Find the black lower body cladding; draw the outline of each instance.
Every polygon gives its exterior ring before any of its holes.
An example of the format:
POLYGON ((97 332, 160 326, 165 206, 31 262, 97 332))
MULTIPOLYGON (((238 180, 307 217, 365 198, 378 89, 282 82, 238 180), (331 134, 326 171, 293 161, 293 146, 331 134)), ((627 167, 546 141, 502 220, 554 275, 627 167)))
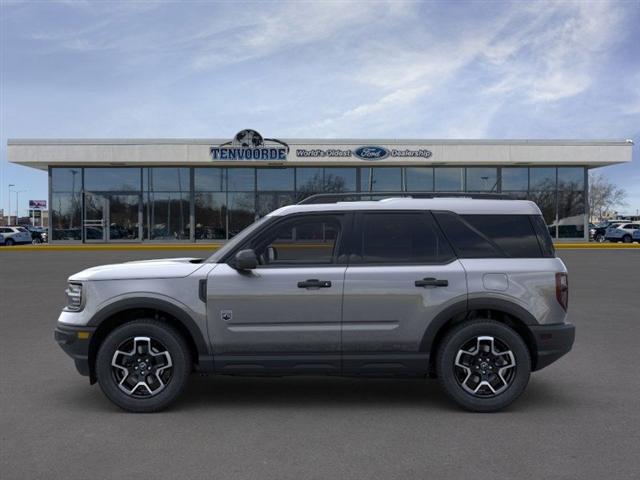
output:
POLYGON ((569 352, 574 344, 575 336, 575 326, 569 323, 532 326, 529 327, 534 337, 536 344, 536 358, 533 370, 539 370, 551 364, 569 352))

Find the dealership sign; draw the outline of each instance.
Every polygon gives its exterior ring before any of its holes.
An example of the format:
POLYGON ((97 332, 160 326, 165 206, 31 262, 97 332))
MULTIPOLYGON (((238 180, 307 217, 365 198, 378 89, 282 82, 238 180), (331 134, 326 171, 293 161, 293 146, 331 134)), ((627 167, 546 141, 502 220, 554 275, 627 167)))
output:
POLYGON ((354 157, 364 160, 380 160, 388 158, 429 158, 433 155, 430 150, 422 148, 406 148, 402 149, 394 148, 389 149, 385 147, 373 145, 368 145, 352 148, 305 149, 303 148, 296 149, 296 156, 300 158, 313 158, 332 157, 345 158, 354 157))
MULTIPOLYGON (((290 148, 288 144, 283 141, 271 138, 265 138, 255 130, 246 129, 237 133, 231 141, 210 147, 210 155, 213 160, 224 161, 284 161, 289 159, 290 148)), ((327 145, 323 148, 308 148, 313 146, 302 145, 295 149, 294 159, 333 158, 372 161, 397 158, 405 158, 426 159, 432 157, 432 152, 425 148, 417 148, 408 146, 404 148, 391 148, 379 145, 371 145, 353 146, 341 144, 327 145)))
POLYGON ((365 146, 354 149, 354 154, 359 158, 366 160, 376 160, 383 159, 389 156, 389 152, 386 148, 377 146, 365 146))
POLYGON ((29 209, 42 210, 46 209, 47 207, 47 201, 45 200, 29 200, 29 209))
POLYGON ((255 130, 248 129, 238 132, 232 141, 216 146, 211 146, 210 153, 213 160, 257 160, 280 161, 286 160, 289 150, 289 146, 280 140, 264 138, 255 130))

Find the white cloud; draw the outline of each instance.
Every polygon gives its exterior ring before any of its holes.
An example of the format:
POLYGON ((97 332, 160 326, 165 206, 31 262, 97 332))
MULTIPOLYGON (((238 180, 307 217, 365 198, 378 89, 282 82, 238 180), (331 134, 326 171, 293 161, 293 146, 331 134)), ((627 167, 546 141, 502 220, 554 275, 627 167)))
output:
POLYGON ((536 3, 538 9, 527 11, 527 17, 532 17, 530 22, 523 22, 522 28, 509 35, 497 37, 495 42, 488 48, 485 57, 500 79, 487 89, 488 94, 503 94, 517 93, 533 102, 555 101, 581 94, 591 86, 593 70, 602 51, 615 40, 617 33, 616 27, 622 16, 621 12, 607 1, 594 2, 578 2, 536 3))

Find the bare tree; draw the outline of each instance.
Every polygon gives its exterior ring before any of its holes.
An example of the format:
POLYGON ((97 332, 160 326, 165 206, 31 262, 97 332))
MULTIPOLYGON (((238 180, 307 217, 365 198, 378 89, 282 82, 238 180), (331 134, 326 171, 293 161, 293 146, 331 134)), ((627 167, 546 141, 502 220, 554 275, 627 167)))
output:
POLYGON ((610 182, 608 178, 603 173, 590 173, 589 178, 589 201, 591 217, 596 219, 601 220, 610 216, 614 213, 614 208, 626 205, 625 200, 627 194, 625 190, 610 182))

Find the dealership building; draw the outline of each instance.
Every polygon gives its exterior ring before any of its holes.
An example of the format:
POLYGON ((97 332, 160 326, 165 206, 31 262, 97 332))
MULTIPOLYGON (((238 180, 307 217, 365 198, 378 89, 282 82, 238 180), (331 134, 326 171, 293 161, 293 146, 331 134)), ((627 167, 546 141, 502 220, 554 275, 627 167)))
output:
POLYGON ((282 139, 264 138, 254 130, 243 130, 232 139, 13 139, 8 141, 9 162, 48 171, 49 234, 53 242, 201 242, 226 240, 258 218, 281 206, 297 202, 315 193, 350 193, 419 192, 423 195, 498 194, 506 198, 529 199, 538 203, 553 237, 559 241, 588 240, 588 169, 631 161, 633 143, 629 140, 418 140, 396 139, 282 139))

